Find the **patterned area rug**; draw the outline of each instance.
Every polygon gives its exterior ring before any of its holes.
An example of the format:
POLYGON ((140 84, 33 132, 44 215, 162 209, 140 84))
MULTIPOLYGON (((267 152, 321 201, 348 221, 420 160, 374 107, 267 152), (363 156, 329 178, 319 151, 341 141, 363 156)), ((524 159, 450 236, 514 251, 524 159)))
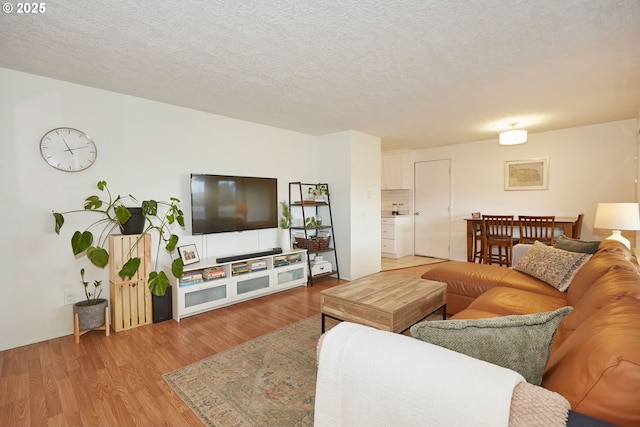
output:
POLYGON ((316 315, 299 322, 247 342, 223 352, 164 375, 164 379, 207 426, 312 426, 316 377, 316 345, 320 335, 320 315, 316 315))

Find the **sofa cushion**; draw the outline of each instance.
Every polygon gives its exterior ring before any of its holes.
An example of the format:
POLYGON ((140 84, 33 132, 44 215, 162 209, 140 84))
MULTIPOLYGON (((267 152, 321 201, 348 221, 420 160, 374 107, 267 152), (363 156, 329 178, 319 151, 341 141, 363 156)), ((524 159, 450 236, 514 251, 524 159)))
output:
POLYGON ((476 298, 491 289, 498 287, 507 287, 521 289, 550 296, 563 298, 566 294, 559 291, 555 288, 527 274, 516 271, 512 269, 482 264, 457 261, 451 261, 439 264, 435 267, 426 271, 421 278, 447 283, 447 313, 454 314, 464 309, 476 298))
POLYGON ((598 250, 591 258, 576 274, 567 292, 567 303, 572 306, 576 306, 580 300, 593 284, 597 282, 600 277, 613 270, 619 270, 638 271, 638 265, 632 253, 621 243, 613 240, 603 241, 598 250))
POLYGON ((454 319, 469 319, 477 317, 472 317, 468 314, 470 310, 475 310, 481 312, 493 313, 493 316, 480 316, 483 317, 489 317, 515 315, 521 315, 553 311, 568 305, 566 302, 566 293, 560 293, 556 296, 552 296, 544 295, 515 288, 501 287, 496 287, 486 292, 477 298, 464 310, 453 316, 454 319))
POLYGON ((640 301, 634 297, 623 295, 589 316, 566 340, 562 345, 553 351, 544 374, 543 386, 564 396, 571 403, 572 409, 619 426, 640 426, 640 329, 640 301))
POLYGON ((545 282, 561 291, 566 291, 578 270, 588 261, 591 256, 590 254, 572 252, 554 248, 536 241, 533 245, 519 261, 514 267, 515 270, 528 274, 545 282))
POLYGON ((577 302, 574 306, 574 310, 567 317, 559 327, 554 341, 553 352, 558 347, 583 323, 596 312, 612 302, 620 299, 624 296, 628 296, 640 300, 640 275, 639 271, 621 269, 620 268, 610 270, 599 278, 577 302))
POLYGON ((574 252, 581 253, 594 254, 600 246, 600 241, 581 241, 583 240, 569 238, 563 235, 556 237, 554 247, 558 249, 574 252))
POLYGON ((543 371, 548 361, 554 336, 559 324, 573 308, 564 307, 555 311, 518 316, 465 320, 423 321, 411 327, 411 335, 417 338, 515 371, 523 375, 528 382, 537 385, 541 384, 543 371))

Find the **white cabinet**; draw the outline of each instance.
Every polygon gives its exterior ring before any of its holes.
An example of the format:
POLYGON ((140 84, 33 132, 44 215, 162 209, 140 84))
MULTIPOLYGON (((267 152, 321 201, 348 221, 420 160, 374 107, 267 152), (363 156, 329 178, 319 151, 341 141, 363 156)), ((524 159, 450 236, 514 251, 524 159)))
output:
POLYGON ((381 187, 383 190, 390 189, 411 189, 411 167, 409 153, 402 153, 386 154, 382 153, 382 178, 381 187))
POLYGON ((381 253, 382 257, 393 258, 399 258, 412 254, 411 223, 411 217, 407 215, 400 216, 382 217, 381 222, 381 253))
POLYGON ((184 267, 183 277, 179 280, 175 279, 172 287, 173 307, 173 319, 179 322, 182 318, 232 304, 307 284, 307 254, 305 249, 295 249, 280 254, 241 259, 229 262, 218 263, 216 258, 204 259, 197 263, 188 265, 184 267))

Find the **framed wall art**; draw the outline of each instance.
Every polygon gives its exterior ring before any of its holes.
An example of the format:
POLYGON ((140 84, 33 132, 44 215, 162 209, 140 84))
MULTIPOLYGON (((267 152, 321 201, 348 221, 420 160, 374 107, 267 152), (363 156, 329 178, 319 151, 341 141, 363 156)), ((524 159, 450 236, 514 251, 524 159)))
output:
POLYGON ((548 190, 548 157, 544 158, 540 158, 521 160, 505 161, 504 170, 504 189, 508 191, 511 190, 548 190))
POLYGON ((192 244, 183 246, 177 248, 184 265, 195 263, 200 261, 198 254, 197 249, 195 244, 192 244))

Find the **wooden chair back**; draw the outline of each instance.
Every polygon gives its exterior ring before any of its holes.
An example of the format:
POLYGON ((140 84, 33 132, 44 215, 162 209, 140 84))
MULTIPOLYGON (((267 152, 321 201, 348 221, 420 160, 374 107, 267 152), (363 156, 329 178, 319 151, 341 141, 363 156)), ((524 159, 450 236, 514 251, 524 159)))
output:
POLYGON ((473 230, 473 262, 484 263, 484 241, 482 230, 482 223, 472 224, 473 230))
POLYGON ((573 223, 572 228, 572 235, 571 237, 575 239, 580 239, 581 233, 582 225, 584 214, 580 213, 582 214, 579 214, 577 220, 573 223))
POLYGON ((511 266, 513 242, 514 215, 482 215, 482 231, 484 255, 484 260, 486 264, 497 264, 503 266, 511 266))
POLYGON ((555 242, 554 234, 555 232, 555 216, 519 216, 519 228, 520 234, 519 243, 531 243, 538 241, 553 246, 555 242))

